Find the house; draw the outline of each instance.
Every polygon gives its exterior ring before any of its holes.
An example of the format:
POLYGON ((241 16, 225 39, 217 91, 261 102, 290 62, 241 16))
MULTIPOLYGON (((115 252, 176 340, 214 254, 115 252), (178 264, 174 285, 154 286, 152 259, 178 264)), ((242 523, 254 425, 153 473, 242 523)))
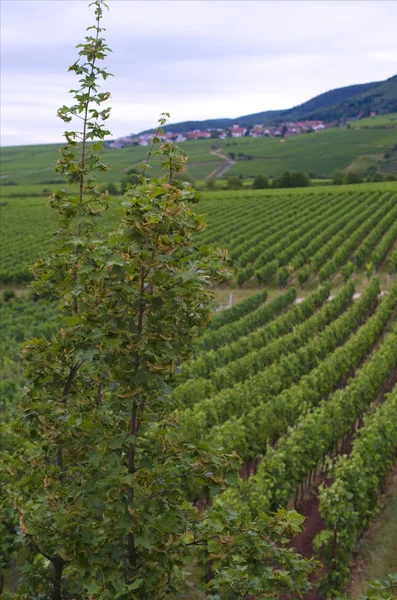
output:
POLYGON ((247 129, 243 127, 239 127, 238 125, 233 125, 230 129, 231 136, 236 138, 243 137, 245 134, 247 130, 247 129))
POLYGON ((257 138, 263 137, 265 133, 265 131, 263 127, 255 125, 249 134, 250 137, 257 138))
POLYGON ((207 131, 204 131, 196 130, 187 134, 187 138, 188 140, 207 139, 211 138, 211 133, 207 131))
POLYGON ((317 131, 322 130, 325 128, 323 121, 318 120, 316 121, 310 122, 313 130, 317 131))

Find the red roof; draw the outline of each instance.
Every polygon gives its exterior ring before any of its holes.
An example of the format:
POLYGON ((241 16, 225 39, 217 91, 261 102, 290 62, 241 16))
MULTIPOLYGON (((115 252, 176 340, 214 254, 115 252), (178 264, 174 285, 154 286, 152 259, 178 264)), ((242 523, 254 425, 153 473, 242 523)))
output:
POLYGON ((231 129, 232 132, 235 133, 240 133, 242 134, 246 132, 246 129, 241 127, 235 126, 234 125, 231 129))

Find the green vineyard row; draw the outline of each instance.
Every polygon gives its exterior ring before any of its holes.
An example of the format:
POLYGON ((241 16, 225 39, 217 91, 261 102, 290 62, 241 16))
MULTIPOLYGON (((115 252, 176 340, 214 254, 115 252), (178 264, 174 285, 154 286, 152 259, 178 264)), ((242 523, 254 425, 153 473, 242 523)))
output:
POLYGON ((294 328, 293 332, 281 336, 258 349, 254 349, 242 357, 212 371, 209 380, 202 379, 190 380, 181 386, 177 387, 174 392, 174 396, 179 406, 193 404, 193 399, 200 400, 200 383, 207 392, 206 397, 213 395, 220 390, 230 388, 238 382, 243 382, 273 363, 305 346, 311 337, 320 333, 323 328, 331 323, 350 302, 354 293, 354 286, 350 281, 334 300, 327 304, 318 312, 299 325, 294 328))
POLYGON ((327 570, 319 590, 326 592, 331 589, 342 591, 349 580, 350 573, 349 565, 355 545, 360 535, 366 528, 376 508, 379 491, 394 461, 397 449, 397 386, 382 404, 368 415, 355 441, 350 455, 340 457, 332 473, 333 483, 329 488, 323 487, 320 494, 320 511, 326 527, 315 539, 316 546, 324 557, 327 570))
MULTIPOLYGON (((296 192, 287 191, 280 193, 261 191, 230 192, 223 194, 208 194, 199 205, 206 216, 208 228, 198 236, 202 243, 228 249, 238 285, 242 285, 252 279, 262 285, 271 284, 277 278, 280 285, 298 282, 303 285, 306 280, 319 277, 323 282, 337 274, 349 259, 357 271, 365 269, 367 261, 372 262, 375 269, 381 269, 393 273, 397 272, 395 243, 397 239, 395 226, 396 218, 397 186, 384 187, 366 183, 358 189, 325 191, 319 188, 296 192)), ((41 251, 50 247, 51 231, 55 230, 55 220, 45 206, 45 198, 5 198, 2 202, 0 284, 22 283, 32 278, 27 266, 34 262, 41 251)), ((111 201, 110 209, 103 218, 107 227, 112 228, 116 222, 121 204, 116 198, 111 201)))
MULTIPOLYGON (((223 390, 211 398, 198 402, 194 407, 183 412, 180 416, 180 424, 190 439, 195 439, 211 431, 211 438, 229 450, 236 450, 243 460, 250 460, 261 454, 266 444, 265 431, 271 441, 281 425, 274 419, 270 419, 269 409, 275 407, 279 410, 283 404, 287 405, 289 400, 280 399, 281 392, 288 394, 287 388, 298 381, 303 375, 308 374, 317 367, 319 383, 323 380, 322 372, 324 368, 321 362, 341 345, 340 350, 344 350, 343 345, 358 326, 366 319, 368 311, 375 301, 379 291, 378 282, 374 281, 366 290, 361 298, 348 310, 334 321, 319 335, 307 340, 307 344, 292 354, 287 355, 278 362, 263 370, 242 383, 238 383, 229 389, 223 390), (239 417, 230 423, 231 417, 239 417)), ((354 358, 360 349, 359 345, 351 349, 351 342, 345 345, 354 358)), ((331 376, 335 374, 335 368, 339 366, 331 354, 331 376)), ((348 362, 345 358, 345 363, 341 363, 339 369, 343 369, 348 362)), ((312 391, 319 394, 324 385, 312 391)), ((285 422, 284 414, 281 421, 285 422)), ((291 400, 294 405, 294 396, 291 400)))

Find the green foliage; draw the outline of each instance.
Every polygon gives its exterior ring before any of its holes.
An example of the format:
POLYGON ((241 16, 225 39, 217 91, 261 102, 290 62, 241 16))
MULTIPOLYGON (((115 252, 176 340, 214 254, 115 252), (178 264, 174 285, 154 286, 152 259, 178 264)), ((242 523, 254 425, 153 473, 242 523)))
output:
POLYGON ((391 274, 397 273, 397 248, 393 250, 393 251, 390 255, 388 262, 389 270, 391 274))
MULTIPOLYGON (((208 192, 201 202, 199 210, 207 215, 208 228, 196 237, 202 243, 228 249, 234 264, 237 282, 241 286, 254 277, 255 273, 276 259, 277 269, 270 268, 267 283, 273 283, 278 268, 286 266, 299 279, 301 269, 312 280, 322 267, 354 233, 364 213, 370 222, 373 233, 364 243, 365 253, 372 252, 378 255, 376 268, 388 269, 383 262, 394 243, 395 213, 390 201, 388 212, 381 218, 377 210, 379 205, 387 201, 395 191, 393 184, 381 183, 377 184, 362 184, 360 192, 350 187, 328 191, 324 188, 268 191, 264 192, 245 189, 240 192, 217 191, 214 195, 208 192)), ((42 198, 21 198, 12 198, 2 209, 0 251, 2 258, 0 272, 0 282, 4 285, 27 282, 31 279, 27 264, 37 257, 40 250, 48 250, 51 242, 51 232, 56 226, 55 215, 45 209, 42 198)), ((111 194, 108 198, 108 209, 104 214, 103 223, 106 231, 115 226, 120 218, 121 205, 111 194)), ((29 195, 29 186, 18 186, 18 193, 29 195)), ((363 271, 363 263, 355 265, 357 271, 363 271)), ((343 260, 338 267, 337 272, 343 267, 343 260)), ((107 184, 99 190, 110 189, 107 184)), ((356 255, 362 251, 357 248, 356 255)))
POLYGON ((12 288, 8 288, 8 289, 3 290, 2 295, 3 300, 6 302, 15 299, 16 295, 14 290, 12 288))
POLYGON ((282 267, 278 269, 277 274, 277 282, 279 286, 279 287, 283 288, 287 285, 290 275, 290 273, 287 267, 282 267))
POLYGON ((376 174, 372 177, 372 181, 375 182, 381 182, 386 180, 386 176, 378 172, 379 173, 374 173, 376 174))
POLYGON ((212 178, 207 179, 205 184, 208 190, 212 190, 214 189, 216 185, 216 181, 215 178, 211 177, 212 178))
POLYGON ((370 583, 366 592, 363 596, 361 600, 389 600, 393 598, 393 596, 397 596, 397 573, 392 573, 385 580, 379 581, 374 581, 370 583))
MULTIPOLYGON (((22 373, 20 354, 23 340, 30 337, 42 337, 49 338, 56 329, 57 315, 57 307, 42 300, 36 300, 25 298, 14 298, 12 302, 0 300, 1 328, 0 351, 1 360, 0 383, 0 436, 1 440, 0 453, 0 462, 5 465, 10 458, 11 453, 23 445, 23 439, 15 432, 10 429, 9 422, 14 418, 16 409, 21 399, 24 380, 22 373)), ((0 585, 4 572, 19 548, 15 534, 15 529, 18 523, 18 518, 12 505, 11 496, 7 497, 2 496, 0 504, 0 585)), ((4 488, 8 483, 9 474, 4 468, 0 473, 0 484, 1 494, 4 494, 4 488)))
POLYGON ((360 418, 374 400, 379 390, 392 374, 395 361, 397 357, 397 337, 395 332, 387 334, 381 346, 357 372, 356 377, 351 379, 345 389, 335 391, 326 402, 322 402, 311 411, 304 412, 297 421, 293 430, 285 433, 278 441, 276 447, 268 447, 266 452, 255 476, 251 477, 247 483, 241 483, 239 489, 242 501, 268 510, 278 506, 286 506, 295 493, 298 487, 310 473, 318 467, 322 460, 336 448, 338 443, 353 428, 356 421, 360 418), (267 490, 266 498, 261 499, 261 490, 267 490))
POLYGON ((346 183, 349 184, 359 184, 363 182, 362 175, 359 173, 351 170, 347 172, 346 179, 346 183))
POLYGON ((344 281, 348 281, 354 272, 354 265, 350 260, 349 262, 342 266, 341 269, 341 273, 343 277, 344 281))
POLYGON ((307 187, 311 185, 310 178, 305 173, 297 171, 290 172, 286 171, 278 178, 274 179, 272 185, 276 188, 284 188, 307 187))
POLYGON ((242 180, 238 177, 234 176, 232 177, 228 177, 227 180, 227 187, 232 190, 241 189, 243 185, 242 182, 242 180))
POLYGON ((300 269, 297 276, 298 276, 298 280, 301 286, 302 286, 308 281, 310 274, 310 269, 309 265, 305 265, 302 269, 300 269))
POLYGON ((254 180, 252 184, 252 188, 255 189, 266 189, 270 187, 269 178, 263 175, 257 175, 254 180))
POLYGON ((123 195, 129 187, 136 185, 139 181, 139 175, 140 175, 138 170, 134 168, 130 168, 127 172, 127 176, 123 177, 121 180, 121 194, 123 195))
POLYGON ((177 173, 175 176, 175 180, 187 183, 192 187, 195 187, 196 183, 196 182, 192 175, 188 173, 186 171, 182 173, 177 173))
MULTIPOLYGON (((375 211, 367 209, 362 209, 362 213, 349 223, 349 237, 343 236, 343 232, 339 233, 336 239, 342 241, 332 259, 325 262, 319 271, 319 277, 320 281, 326 281, 334 275, 337 271, 349 258, 354 249, 362 242, 364 242, 356 253, 354 259, 360 267, 368 257, 371 257, 377 242, 384 232, 390 228, 390 211, 397 215, 397 209, 395 203, 395 199, 386 195, 380 205, 375 211), (373 225, 374 221, 378 224, 374 229, 373 225)), ((366 265, 365 272, 368 277, 372 276, 373 268, 368 269, 366 265)), ((327 250, 323 247, 322 251, 323 253, 327 250)), ((368 264, 372 263, 370 260, 368 264)))
POLYGON ((219 313, 214 317, 212 319, 208 325, 208 329, 213 330, 217 330, 224 325, 235 322, 250 313, 251 313, 261 306, 267 300, 267 291, 265 290, 249 297, 228 309, 219 313))
MULTIPOLYGON (((323 579, 321 589, 325 591, 335 590, 342 591, 349 580, 349 562, 358 537, 365 529, 371 517, 375 512, 379 489, 393 464, 397 447, 397 387, 386 398, 385 402, 372 410, 364 420, 364 425, 354 442, 351 455, 340 457, 332 471, 333 485, 327 488, 322 487, 320 494, 320 511, 327 527, 317 537, 315 542, 325 560, 327 571, 323 579)), ((396 347, 396 330, 394 326, 394 347, 396 347)))
MULTIPOLYGON (((225 406, 226 398, 230 406, 229 413, 238 407, 243 416, 230 419, 211 432, 211 439, 215 440, 226 449, 232 446, 246 462, 264 454, 268 443, 274 443, 285 431, 288 426, 292 426, 301 413, 322 400, 345 375, 359 364, 385 325, 389 313, 383 309, 380 315, 357 332, 357 340, 346 340, 367 317, 369 308, 372 306, 378 292, 376 283, 367 289, 365 295, 341 316, 333 320, 320 334, 309 341, 303 336, 307 343, 301 341, 293 355, 283 357, 279 364, 275 364, 263 370, 242 384, 233 388, 218 406, 213 402, 213 408, 207 419, 212 418, 225 406), (344 347, 338 349, 338 344, 344 347), (235 432, 231 437, 231 430, 235 432)), ((337 303, 330 308, 331 313, 345 303, 346 299, 338 298, 337 303)), ((325 312, 319 319, 330 318, 330 313, 325 312)))
POLYGON ((107 190, 110 196, 117 196, 119 193, 119 189, 118 191, 117 187, 115 183, 111 182, 107 184, 107 190))
POLYGON ((345 182, 346 184, 346 175, 344 171, 341 171, 339 170, 334 172, 332 182, 333 185, 343 185, 345 182))
MULTIPOLYGON (((329 287, 325 286, 309 296, 302 304, 292 306, 287 301, 285 296, 281 302, 273 303, 272 307, 273 315, 278 317, 263 325, 259 321, 259 326, 254 331, 216 349, 202 353, 198 351, 195 359, 182 365, 181 373, 179 378, 182 382, 190 378, 195 379, 199 377, 208 378, 219 367, 223 367, 239 359, 243 359, 254 351, 264 349, 278 338, 291 332, 293 328, 301 323, 312 315, 314 311, 320 308, 329 296, 329 287), (280 314, 289 305, 290 311, 280 314)), ((292 295, 288 299, 291 303, 295 297, 292 295)))

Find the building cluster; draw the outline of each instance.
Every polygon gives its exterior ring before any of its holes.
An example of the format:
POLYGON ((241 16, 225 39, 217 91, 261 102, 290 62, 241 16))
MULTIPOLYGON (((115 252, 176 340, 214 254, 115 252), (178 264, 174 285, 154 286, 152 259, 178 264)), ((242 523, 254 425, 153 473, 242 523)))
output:
MULTIPOLYGON (((254 138, 272 137, 276 137, 284 138, 313 131, 320 131, 326 128, 333 127, 333 123, 325 123, 319 120, 308 121, 290 122, 283 123, 280 125, 266 127, 260 124, 249 127, 240 126, 236 124, 228 128, 223 128, 200 130, 196 130, 180 133, 168 132, 157 136, 164 141, 174 141, 179 143, 191 140, 206 139, 213 139, 240 138, 246 136, 254 138)), ((122 148, 126 146, 149 146, 153 137, 154 133, 145 133, 137 135, 131 135, 106 142, 106 147, 115 149, 122 148)))

